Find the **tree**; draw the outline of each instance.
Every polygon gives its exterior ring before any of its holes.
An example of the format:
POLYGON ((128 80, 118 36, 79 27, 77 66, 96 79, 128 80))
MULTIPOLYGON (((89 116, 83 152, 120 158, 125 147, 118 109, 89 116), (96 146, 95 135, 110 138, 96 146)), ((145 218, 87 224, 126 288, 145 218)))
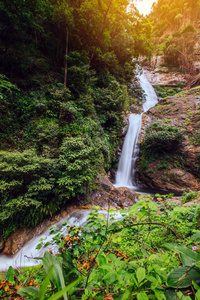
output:
POLYGON ((189 73, 193 73, 194 71, 194 63, 193 65, 194 57, 194 48, 196 41, 197 43, 198 36, 197 38, 197 33, 194 27, 190 24, 191 25, 186 26, 182 31, 174 33, 173 35, 169 37, 165 44, 164 52, 164 56, 166 63, 176 66, 178 66, 185 72, 189 73))
POLYGON ((69 29, 72 25, 73 28, 74 22, 73 14, 74 8, 69 4, 71 4, 70 1, 62 0, 61 1, 57 1, 56 5, 54 6, 53 15, 53 19, 56 23, 59 28, 65 28, 65 59, 64 78, 64 86, 66 86, 67 80, 67 71, 68 53, 69 33, 69 29))

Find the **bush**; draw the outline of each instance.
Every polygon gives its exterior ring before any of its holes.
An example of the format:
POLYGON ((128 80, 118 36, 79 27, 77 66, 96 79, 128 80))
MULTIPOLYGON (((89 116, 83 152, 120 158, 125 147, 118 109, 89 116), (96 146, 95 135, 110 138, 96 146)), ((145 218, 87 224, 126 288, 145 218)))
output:
POLYGON ((169 63, 173 65, 174 66, 180 67, 185 73, 188 73, 194 71, 194 65, 193 63, 194 59, 195 45, 198 39, 197 33, 194 27, 190 24, 189 24, 181 31, 180 32, 170 36, 168 39, 166 39, 164 51, 164 58, 166 63, 169 64, 169 63))
POLYGON ((198 195, 199 194, 195 191, 190 190, 187 194, 187 192, 183 192, 182 198, 182 202, 183 204, 191 201, 196 199, 198 195))
POLYGON ((199 146, 200 144, 200 129, 197 129, 194 133, 192 139, 193 145, 195 146, 199 146))
POLYGON ((151 124, 151 125, 147 127, 146 132, 144 139, 144 141, 142 144, 142 148, 148 152, 156 153, 163 152, 173 152, 177 150, 180 146, 182 142, 185 138, 183 134, 183 130, 175 126, 167 125, 157 122, 156 122, 151 124))
POLYGON ((171 88, 164 86, 165 87, 155 86, 155 87, 158 92, 158 96, 162 98, 164 98, 168 97, 173 96, 178 93, 181 92, 180 83, 176 85, 180 86, 176 88, 171 88))

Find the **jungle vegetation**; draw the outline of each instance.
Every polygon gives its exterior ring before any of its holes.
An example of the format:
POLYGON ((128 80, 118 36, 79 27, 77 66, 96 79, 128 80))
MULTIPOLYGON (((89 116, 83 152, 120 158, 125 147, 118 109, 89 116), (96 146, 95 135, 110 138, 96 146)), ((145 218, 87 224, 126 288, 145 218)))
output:
POLYGON ((132 59, 145 54, 149 59, 154 51, 151 41, 152 26, 147 17, 141 17, 133 5, 128 11, 129 1, 103 0, 75 0, 71 1, 39 0, 24 1, 20 0, 0 1, 0 125, 1 129, 0 134, 0 233, 5 239, 21 225, 35 226, 45 217, 53 214, 75 199, 84 203, 87 199, 91 188, 95 188, 97 174, 108 170, 116 161, 116 151, 123 126, 122 113, 128 111, 135 100, 134 95, 138 93, 131 87, 135 80, 135 63, 132 59))

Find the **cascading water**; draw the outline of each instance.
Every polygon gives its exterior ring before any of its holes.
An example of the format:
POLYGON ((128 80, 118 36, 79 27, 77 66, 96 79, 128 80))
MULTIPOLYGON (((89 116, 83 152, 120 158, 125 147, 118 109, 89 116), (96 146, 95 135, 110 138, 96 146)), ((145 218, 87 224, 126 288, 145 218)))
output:
POLYGON ((148 110, 156 105, 158 101, 158 99, 153 87, 147 79, 144 73, 144 71, 139 77, 140 85, 141 87, 144 91, 146 96, 146 100, 143 105, 143 110, 144 112, 148 111, 148 110))
MULTIPOLYGON (((37 251, 36 247, 40 242, 41 239, 43 239, 45 243, 52 241, 54 235, 50 235, 50 230, 46 230, 44 233, 39 236, 35 237, 28 242, 14 257, 9 257, 5 255, 0 255, 0 271, 7 270, 11 265, 13 268, 26 267, 36 265, 42 262, 38 259, 34 259, 34 257, 42 257, 45 251, 51 250, 55 254, 58 250, 58 246, 50 244, 49 246, 43 247, 37 251)), ((82 210, 71 213, 67 218, 60 221, 59 223, 55 224, 56 228, 60 228, 62 235, 66 236, 68 232, 68 228, 65 226, 61 227, 63 223, 67 222, 70 227, 73 226, 83 227, 86 223, 88 217, 90 213, 90 210, 82 210)), ((113 214, 113 212, 111 213, 112 217, 116 220, 120 220, 122 218, 121 213, 118 211, 113 214)), ((104 212, 103 210, 98 212, 105 216, 103 217, 110 219, 110 214, 105 210, 104 212)))
MULTIPOLYGON (((133 189, 136 187, 135 172, 136 174, 136 163, 139 157, 139 150, 138 139, 141 128, 142 114, 138 115, 139 114, 131 114, 129 118, 129 127, 125 138, 119 163, 118 171, 117 171, 115 187, 127 187, 133 189)), ((141 86, 145 93, 146 99, 145 104, 144 102, 143 107, 144 113, 156 104, 158 100, 155 92, 152 86, 145 76, 144 71, 139 77, 139 81, 141 86)))
MULTIPOLYGON (((0 255, 0 271, 6 270, 11 266, 15 268, 20 267, 37 265, 41 261, 33 259, 35 257, 42 257, 45 251, 49 251, 51 249, 52 251, 52 246, 48 246, 39 250, 36 249, 36 247, 40 242, 41 239, 45 239, 45 243, 52 240, 53 235, 49 235, 49 230, 48 230, 43 233, 43 234, 32 239, 13 257, 9 257, 5 255, 0 255)), ((68 221, 68 225, 71 226, 82 226, 85 224, 90 211, 87 211, 83 210, 85 211, 81 211, 75 212, 73 213, 63 220, 56 224, 56 226, 60 228, 61 227, 63 222, 68 221)), ((63 227, 63 234, 67 234, 67 230, 63 227)), ((54 251, 56 251, 58 247, 54 247, 54 251)))
POLYGON ((139 132, 140 132, 142 116, 138 114, 131 114, 129 118, 129 126, 123 146, 118 168, 115 187, 123 187, 121 186, 131 187, 133 186, 132 179, 134 176, 133 172, 135 172, 136 156, 132 155, 134 150, 138 149, 137 145, 139 132))

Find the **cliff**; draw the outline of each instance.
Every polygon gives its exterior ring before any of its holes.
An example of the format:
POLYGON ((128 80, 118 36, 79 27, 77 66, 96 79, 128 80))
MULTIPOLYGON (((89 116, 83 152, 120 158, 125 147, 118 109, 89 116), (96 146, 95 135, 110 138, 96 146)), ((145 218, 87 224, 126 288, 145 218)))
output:
POLYGON ((139 184, 157 188, 179 191, 192 189, 193 190, 199 190, 200 186, 200 135, 200 85, 192 89, 185 90, 171 97, 165 98, 159 101, 157 105, 146 113, 143 114, 143 121, 140 144, 142 149, 143 147, 145 139, 147 126, 155 122, 175 127, 183 130, 184 140, 179 147, 175 146, 167 151, 160 151, 155 155, 147 154, 144 149, 141 152, 138 176, 139 184))

